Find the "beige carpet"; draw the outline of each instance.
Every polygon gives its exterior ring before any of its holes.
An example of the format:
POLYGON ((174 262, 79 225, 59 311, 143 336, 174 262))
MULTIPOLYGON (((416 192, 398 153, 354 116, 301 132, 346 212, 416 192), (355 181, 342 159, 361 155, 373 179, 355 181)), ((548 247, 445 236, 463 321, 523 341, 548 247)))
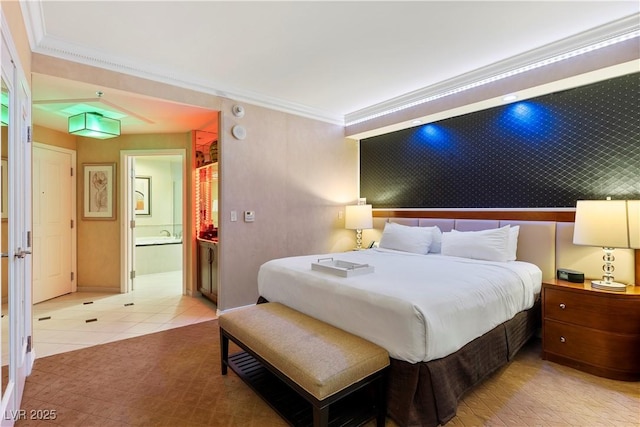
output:
MULTIPOLYGON (((32 414, 55 411, 56 419, 47 421, 32 419, 20 420, 15 424, 20 427, 36 425, 94 426, 287 426, 285 422, 231 371, 227 376, 221 376, 218 327, 217 320, 37 359, 32 374, 27 379, 22 405, 28 418, 32 410, 46 410, 32 414)), ((630 383, 604 379, 541 360, 539 340, 534 340, 518 354, 515 360, 465 396, 459 407, 457 416, 446 426, 640 426, 640 383, 630 383)), ((387 426, 396 426, 389 419, 387 426)))

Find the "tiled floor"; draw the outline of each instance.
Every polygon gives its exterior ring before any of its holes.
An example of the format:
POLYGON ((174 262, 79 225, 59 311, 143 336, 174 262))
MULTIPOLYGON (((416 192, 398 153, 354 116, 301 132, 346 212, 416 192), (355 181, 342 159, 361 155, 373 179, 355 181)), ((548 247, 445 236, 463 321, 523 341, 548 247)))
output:
POLYGON ((33 338, 35 354, 38 358, 96 345, 210 320, 217 318, 215 305, 202 297, 182 296, 182 271, 146 275, 136 278, 135 290, 127 294, 113 294, 81 292, 66 295, 33 305, 33 338))

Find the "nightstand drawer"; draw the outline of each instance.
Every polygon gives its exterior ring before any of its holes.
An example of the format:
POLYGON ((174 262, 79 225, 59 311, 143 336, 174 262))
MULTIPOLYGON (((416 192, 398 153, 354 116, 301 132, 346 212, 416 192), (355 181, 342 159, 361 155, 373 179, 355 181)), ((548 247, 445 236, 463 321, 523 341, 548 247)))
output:
POLYGON ((621 371, 632 371, 637 370, 638 360, 640 360, 640 348, 638 344, 640 336, 636 335, 614 334, 549 320, 545 320, 543 336, 544 352, 554 354, 596 366, 609 368, 621 371))
POLYGON ((580 325, 595 329, 611 332, 631 334, 640 334, 640 312, 637 301, 621 295, 614 295, 607 293, 606 297, 600 293, 583 293, 573 292, 569 290, 545 288, 544 293, 544 318, 580 325))

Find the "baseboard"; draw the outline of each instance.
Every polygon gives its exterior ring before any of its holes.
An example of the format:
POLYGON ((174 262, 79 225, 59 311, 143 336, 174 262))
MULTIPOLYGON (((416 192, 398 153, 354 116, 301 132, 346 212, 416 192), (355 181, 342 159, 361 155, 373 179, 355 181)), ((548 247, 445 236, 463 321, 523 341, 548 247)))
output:
POLYGON ((218 316, 226 312, 230 312, 235 310, 256 305, 257 304, 250 304, 244 306, 236 307, 223 310, 217 309, 217 314, 218 316))

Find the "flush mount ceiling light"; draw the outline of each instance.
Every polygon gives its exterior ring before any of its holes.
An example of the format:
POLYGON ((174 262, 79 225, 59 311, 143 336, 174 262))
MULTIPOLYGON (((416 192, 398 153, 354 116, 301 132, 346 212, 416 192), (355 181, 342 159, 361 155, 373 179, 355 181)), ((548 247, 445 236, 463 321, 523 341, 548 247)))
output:
POLYGON ((106 139, 120 136, 121 129, 121 125, 119 120, 109 118, 99 113, 93 112, 86 112, 69 117, 68 122, 68 132, 74 135, 99 139, 106 139))

